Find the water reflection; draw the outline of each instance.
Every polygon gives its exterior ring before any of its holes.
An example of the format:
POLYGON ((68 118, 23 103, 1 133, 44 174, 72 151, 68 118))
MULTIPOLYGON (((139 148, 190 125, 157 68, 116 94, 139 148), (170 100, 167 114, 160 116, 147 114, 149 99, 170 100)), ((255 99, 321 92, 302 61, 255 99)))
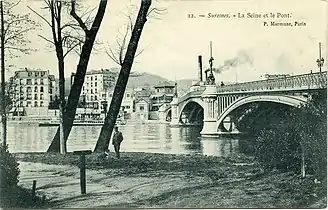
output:
MULTIPOLYGON (((238 153, 240 148, 239 142, 243 142, 242 148, 246 146, 248 141, 239 141, 238 139, 224 138, 225 137, 205 139, 200 137, 201 127, 183 127, 173 128, 165 124, 154 124, 129 123, 119 127, 124 136, 124 140, 122 144, 122 151, 135 152, 150 152, 161 153, 184 154, 199 154, 219 156, 227 156, 233 153, 238 153)), ((8 128, 8 138, 9 150, 12 152, 41 152, 46 151, 58 127, 17 126, 11 125, 8 128)), ((100 132, 101 126, 90 126, 84 127, 78 126, 73 128, 69 137, 67 145, 68 151, 89 149, 93 150, 100 132)), ((114 148, 110 144, 110 150, 114 152, 114 148)))
POLYGON ((239 140, 226 137, 221 137, 218 139, 214 138, 202 139, 201 144, 202 142, 202 146, 203 154, 206 155, 212 155, 226 157, 230 155, 230 154, 237 153, 238 151, 238 146, 239 140))

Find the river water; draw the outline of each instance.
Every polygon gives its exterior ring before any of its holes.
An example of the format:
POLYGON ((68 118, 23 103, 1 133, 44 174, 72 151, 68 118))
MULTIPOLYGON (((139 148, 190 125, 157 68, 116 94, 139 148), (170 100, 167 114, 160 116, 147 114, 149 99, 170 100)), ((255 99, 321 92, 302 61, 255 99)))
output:
MULTIPOLYGON (((125 138, 121 146, 121 151, 132 152, 170 153, 173 154, 199 154, 215 156, 227 156, 233 153, 239 153, 241 140, 237 138, 226 137, 212 138, 205 139, 200 136, 201 127, 185 127, 173 128, 166 124, 157 124, 153 123, 145 124, 129 122, 119 128, 125 138)), ((57 127, 41 127, 29 125, 8 125, 8 138, 7 142, 9 146, 9 151, 14 153, 19 152, 45 152, 50 144, 53 137, 56 131, 57 127)), ((68 152, 76 150, 82 150, 89 149, 93 150, 100 132, 101 126, 74 126, 68 140, 67 146, 68 152)), ((114 151, 112 144, 109 150, 114 151)))

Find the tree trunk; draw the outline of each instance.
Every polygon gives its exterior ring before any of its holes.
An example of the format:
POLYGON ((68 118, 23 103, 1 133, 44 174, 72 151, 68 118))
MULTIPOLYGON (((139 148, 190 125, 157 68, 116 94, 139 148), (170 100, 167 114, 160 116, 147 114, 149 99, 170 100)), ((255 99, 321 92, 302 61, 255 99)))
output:
MULTIPOLYGON (((83 86, 88 64, 92 50, 97 34, 104 16, 107 4, 107 0, 100 1, 97 13, 91 28, 90 30, 85 30, 85 39, 77 68, 73 84, 71 87, 70 93, 63 113, 63 120, 64 134, 65 144, 66 144, 69 134, 72 128, 81 91, 83 86)), ((48 152, 58 152, 60 149, 60 128, 58 128, 56 133, 47 151, 48 152)))
POLYGON ((60 126, 60 152, 61 154, 65 154, 67 151, 65 135, 65 122, 64 118, 65 104, 65 89, 64 82, 65 84, 64 73, 64 57, 62 56, 61 55, 58 63, 59 67, 58 69, 59 71, 59 93, 60 103, 59 108, 60 126))
POLYGON ((103 125, 99 136, 97 142, 94 152, 104 152, 108 147, 110 139, 120 108, 129 77, 135 55, 144 25, 146 23, 148 11, 151 4, 151 0, 142 0, 141 4, 136 21, 131 36, 125 56, 124 60, 122 64, 118 79, 116 84, 111 102, 110 107, 105 118, 105 121, 103 125))
POLYGON ((7 122, 6 109, 5 84, 5 64, 4 45, 5 40, 4 27, 4 20, 3 7, 3 3, 4 2, 0 1, 0 5, 1 25, 1 97, 1 113, 2 133, 2 144, 4 147, 7 143, 7 122))

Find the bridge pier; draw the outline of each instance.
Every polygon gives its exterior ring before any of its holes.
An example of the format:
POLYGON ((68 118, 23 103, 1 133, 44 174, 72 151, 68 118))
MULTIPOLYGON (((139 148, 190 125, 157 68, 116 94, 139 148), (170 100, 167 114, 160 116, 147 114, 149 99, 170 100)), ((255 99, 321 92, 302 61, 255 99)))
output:
POLYGON ((214 137, 218 135, 217 128, 218 107, 217 96, 217 89, 216 85, 206 85, 206 88, 201 97, 202 97, 204 104, 204 113, 203 128, 200 134, 204 137, 209 137, 213 136, 214 137))
POLYGON ((176 97, 174 97, 171 103, 171 119, 170 126, 174 127, 178 127, 179 125, 179 117, 178 102, 178 98, 176 97))

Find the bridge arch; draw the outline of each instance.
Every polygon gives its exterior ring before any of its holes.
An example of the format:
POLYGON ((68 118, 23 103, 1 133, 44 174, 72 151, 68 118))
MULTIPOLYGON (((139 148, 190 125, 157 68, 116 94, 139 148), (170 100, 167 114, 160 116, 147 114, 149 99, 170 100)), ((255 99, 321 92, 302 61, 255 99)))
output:
MULTIPOLYGON (((180 122, 181 120, 181 118, 184 111, 186 111, 186 108, 191 105, 193 104, 199 107, 196 107, 199 109, 193 111, 195 111, 194 113, 197 119, 197 116, 199 116, 201 111, 204 112, 204 105, 202 100, 200 99, 202 98, 192 98, 188 100, 187 100, 183 103, 179 105, 179 109, 178 118, 180 122)), ((189 115, 188 117, 190 117, 189 115)))
POLYGON ((217 121, 217 130, 219 130, 219 126, 223 123, 224 119, 233 111, 239 107, 246 104, 257 102, 268 102, 284 104, 289 106, 298 107, 302 104, 306 103, 308 99, 308 98, 302 96, 298 96, 278 95, 259 95, 257 96, 247 96, 239 99, 234 102, 227 107, 220 115, 217 121))

